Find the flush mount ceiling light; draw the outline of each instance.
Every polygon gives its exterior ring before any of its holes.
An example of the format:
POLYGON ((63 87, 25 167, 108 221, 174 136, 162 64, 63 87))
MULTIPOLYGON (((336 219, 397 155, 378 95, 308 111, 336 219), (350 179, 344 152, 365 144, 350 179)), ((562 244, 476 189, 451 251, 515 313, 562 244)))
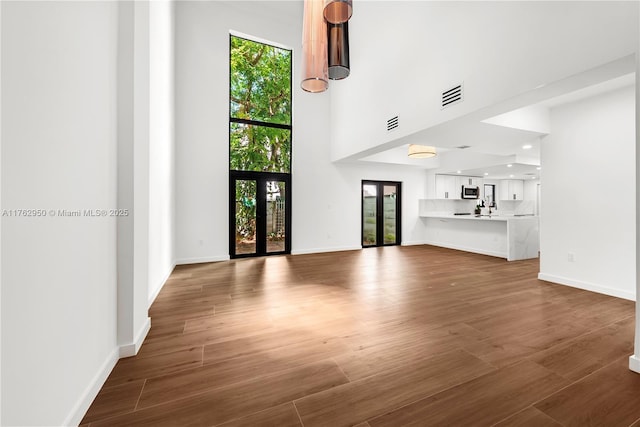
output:
POLYGON ((352 14, 352 0, 324 0, 324 18, 330 23, 336 24, 340 24, 346 22, 351 18, 352 14))
POLYGON ((435 147, 430 146, 426 146, 414 144, 410 144, 408 150, 408 156, 411 158, 428 158, 436 156, 436 152, 435 147))
POLYGON ((346 78, 350 73, 348 27, 347 22, 352 14, 352 0, 305 0, 304 5, 303 28, 303 38, 302 42, 303 54, 302 79, 301 86, 304 91, 315 93, 322 92, 328 89, 328 79, 339 80, 346 78))

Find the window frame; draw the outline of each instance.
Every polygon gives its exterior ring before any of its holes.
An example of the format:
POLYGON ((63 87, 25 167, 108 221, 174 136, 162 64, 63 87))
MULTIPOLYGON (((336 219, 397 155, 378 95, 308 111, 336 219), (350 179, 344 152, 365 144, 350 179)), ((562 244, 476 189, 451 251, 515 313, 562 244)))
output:
MULTIPOLYGON (((229 50, 228 54, 229 68, 228 95, 228 115, 229 119, 227 144, 228 150, 228 163, 229 173, 228 177, 229 191, 229 254, 232 259, 237 258, 291 254, 292 205, 293 135, 293 73, 294 53, 293 49, 263 40, 233 32, 229 33, 229 50), (232 117, 231 100, 232 68, 231 64, 232 44, 233 37, 243 39, 251 42, 263 44, 290 52, 289 72, 290 124, 273 123, 257 120, 236 118, 232 117), (285 209, 285 250, 281 252, 261 252, 257 249, 255 254, 236 254, 235 250, 236 242, 235 208, 235 188, 232 184, 237 180, 255 180, 259 183, 268 180, 281 181, 285 182, 287 190, 285 209), (290 134, 289 149, 289 167, 288 172, 274 172, 239 170, 231 168, 231 129, 233 123, 289 130, 290 134)), ((260 239, 258 233, 256 229, 256 237, 260 239)))
POLYGON ((282 173, 291 174, 293 161, 293 67, 293 59, 294 61, 293 49, 255 38, 230 32, 229 37, 229 76, 228 89, 229 93, 228 106, 229 127, 228 132, 228 163, 229 171, 242 172, 282 173), (262 44, 290 52, 289 75, 289 85, 290 105, 291 109, 290 114, 290 123, 286 124, 266 122, 261 120, 245 119, 232 117, 230 94, 231 94, 232 74, 231 58, 232 50, 232 40, 234 37, 255 43, 262 44), (273 172, 251 171, 232 169, 231 164, 231 123, 236 123, 254 126, 262 126, 272 128, 287 130, 290 132, 289 155, 289 172, 273 172))

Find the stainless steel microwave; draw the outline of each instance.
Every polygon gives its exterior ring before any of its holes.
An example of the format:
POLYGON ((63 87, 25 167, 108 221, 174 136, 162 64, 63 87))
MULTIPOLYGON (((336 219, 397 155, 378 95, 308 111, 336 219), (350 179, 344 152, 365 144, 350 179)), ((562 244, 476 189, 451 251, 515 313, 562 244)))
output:
POLYGON ((480 187, 476 186, 463 185, 462 187, 462 191, 461 195, 462 199, 478 199, 479 197, 479 188, 480 187))

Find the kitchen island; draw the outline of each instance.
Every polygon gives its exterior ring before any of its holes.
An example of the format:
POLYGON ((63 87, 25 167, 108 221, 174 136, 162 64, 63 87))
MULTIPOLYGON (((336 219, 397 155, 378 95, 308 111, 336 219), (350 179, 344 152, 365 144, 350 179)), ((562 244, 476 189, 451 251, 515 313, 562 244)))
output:
POLYGON ((489 215, 485 216, 421 213, 421 217, 426 227, 425 240, 426 244, 505 258, 509 261, 537 258, 539 251, 539 218, 535 216, 503 216, 489 215))

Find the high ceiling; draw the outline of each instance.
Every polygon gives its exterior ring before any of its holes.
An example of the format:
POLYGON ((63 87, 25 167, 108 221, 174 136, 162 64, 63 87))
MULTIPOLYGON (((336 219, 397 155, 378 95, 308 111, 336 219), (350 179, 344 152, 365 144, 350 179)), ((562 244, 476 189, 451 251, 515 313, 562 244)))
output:
MULTIPOLYGON (((629 61, 619 61, 615 65, 606 64, 599 69, 590 69, 555 82, 551 81, 525 92, 520 96, 464 116, 402 136, 345 158, 345 160, 396 164, 432 170, 439 173, 485 176, 497 179, 510 178, 527 179, 540 176, 540 144, 552 129, 519 124, 512 126, 487 123, 493 117, 535 106, 546 111, 560 105, 635 84, 635 76, 628 71, 629 61), (408 145, 413 143, 437 147, 438 157, 431 159, 409 159, 407 155, 408 145)), ((416 63, 404 64, 403 68, 421 69, 419 56, 413 54, 414 47, 409 43, 401 43, 402 40, 420 39, 424 25, 418 25, 422 17, 435 19, 434 13, 441 13, 448 8, 426 9, 421 6, 414 17, 404 16, 408 21, 405 32, 382 38, 399 49, 384 49, 390 57, 378 67, 389 66, 395 74, 398 66, 389 59, 393 56, 412 58, 416 63), (410 51, 404 56, 400 47, 410 51)), ((366 77, 359 57, 379 57, 374 53, 382 47, 370 39, 380 40, 381 35, 362 38, 362 31, 376 14, 363 15, 360 7, 354 15, 352 44, 359 48, 352 51, 353 73, 348 85, 366 84, 366 77)), ((301 22, 303 7, 303 0, 264 1, 228 1, 234 8, 255 10, 257 6, 265 16, 281 22, 301 22)), ((377 86, 375 92, 380 99, 391 98, 399 93, 405 98, 414 94, 402 92, 402 86, 391 81, 389 85, 377 86)), ((453 38, 440 39, 440 44, 454 40, 467 40, 450 46, 461 46, 465 49, 480 36, 476 33, 462 29, 453 38)), ((544 46, 570 42, 554 38, 549 34, 540 34, 535 40, 542 38, 539 56, 550 59, 550 51, 544 46)), ((474 65, 479 59, 471 60, 469 54, 457 58, 465 52, 444 56, 452 62, 442 66, 450 73, 457 62, 467 58, 474 65)), ((594 1, 573 12, 589 15, 589 10, 597 6, 594 1)), ((565 58, 590 57, 589 48, 565 58)), ((555 61, 540 64, 540 74, 545 74, 548 67, 555 61)), ((510 9, 496 8, 495 13, 512 13, 510 9)), ((537 5, 526 4, 524 9, 534 12, 537 5)), ((572 25, 579 29, 582 21, 576 18, 572 25)), ((616 9, 611 9, 611 19, 621 12, 616 9)), ((353 88, 344 91, 349 98, 353 88)), ((367 135, 357 134, 358 138, 367 139, 367 135)), ((430 43, 428 51, 438 48, 430 43)), ((338 86, 328 95, 333 97, 338 86)), ((515 50, 511 55, 517 55, 520 50, 515 50)), ((385 2, 368 2, 379 5, 385 2)), ((559 25, 559 30, 562 35, 563 27, 559 25)), ((497 40, 505 40, 497 34, 497 40)), ((478 89, 470 84, 470 90, 478 89)), ((380 110, 387 107, 381 103, 380 110)), ((559 64, 571 69, 568 64, 559 64)), ((427 2, 416 2, 416 6, 427 2)), ((382 14, 388 12, 381 7, 382 14)), ((484 7, 475 11, 485 11, 484 7)))
MULTIPOLYGON (((471 176, 482 176, 495 179, 526 179, 539 178, 541 173, 540 160, 540 150, 541 140, 548 132, 529 130, 492 124, 473 118, 468 120, 461 119, 447 125, 429 129, 416 135, 408 137, 403 145, 363 157, 359 160, 395 164, 402 164, 433 170, 438 173, 449 174, 461 174, 471 176), (434 146, 439 154, 435 159, 408 159, 407 154, 409 143, 434 146)), ((625 75, 546 99, 530 106, 548 110, 569 103, 630 86, 635 85, 635 73, 625 75)))

